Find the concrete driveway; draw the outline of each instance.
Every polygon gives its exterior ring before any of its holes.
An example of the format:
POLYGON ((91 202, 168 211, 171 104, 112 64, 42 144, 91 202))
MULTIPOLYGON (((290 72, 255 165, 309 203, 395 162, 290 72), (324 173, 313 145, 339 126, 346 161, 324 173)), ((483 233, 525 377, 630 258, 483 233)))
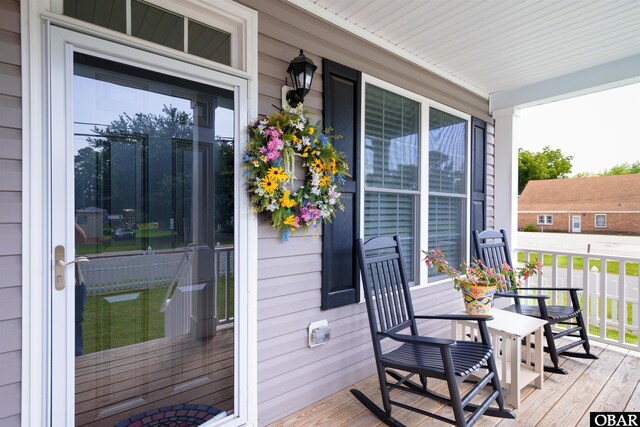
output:
POLYGON ((586 253, 590 243, 590 253, 594 254, 611 255, 640 258, 640 236, 623 236, 568 233, 560 233, 518 232, 514 247, 529 249, 543 249, 557 251, 575 252, 586 253))

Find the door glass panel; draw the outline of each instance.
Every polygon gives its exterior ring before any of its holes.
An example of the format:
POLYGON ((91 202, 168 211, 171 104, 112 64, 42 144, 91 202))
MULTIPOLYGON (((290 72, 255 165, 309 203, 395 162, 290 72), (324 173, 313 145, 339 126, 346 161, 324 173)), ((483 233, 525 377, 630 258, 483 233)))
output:
POLYGON ((76 53, 74 60, 74 126, 76 255, 89 257, 89 262, 79 264, 76 273, 76 361, 76 425, 109 426, 144 419, 160 421, 158 425, 197 425, 209 419, 234 413, 234 224, 233 163, 234 145, 234 92, 76 53))

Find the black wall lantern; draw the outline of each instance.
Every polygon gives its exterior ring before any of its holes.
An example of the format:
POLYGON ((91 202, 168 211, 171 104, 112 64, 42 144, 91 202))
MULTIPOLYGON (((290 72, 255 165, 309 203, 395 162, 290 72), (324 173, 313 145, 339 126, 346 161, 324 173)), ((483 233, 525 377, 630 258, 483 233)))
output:
POLYGON ((294 89, 289 91, 286 96, 287 100, 292 107, 294 107, 303 102, 304 98, 310 90, 314 73, 317 68, 313 61, 305 56, 301 48, 300 54, 291 61, 287 71, 289 73, 292 83, 294 89))

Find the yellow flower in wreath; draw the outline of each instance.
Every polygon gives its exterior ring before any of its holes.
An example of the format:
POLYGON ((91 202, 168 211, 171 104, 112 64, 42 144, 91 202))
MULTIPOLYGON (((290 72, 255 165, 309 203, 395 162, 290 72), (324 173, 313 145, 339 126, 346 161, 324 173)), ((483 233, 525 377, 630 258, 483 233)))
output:
POLYGON ((290 208, 296 205, 296 201, 289 198, 290 196, 290 192, 289 190, 285 190, 283 195, 279 200, 281 206, 286 208, 290 208))
POLYGON ((275 181, 278 182, 286 181, 288 179, 288 175, 282 168, 272 167, 268 170, 268 173, 267 178, 275 181))
POLYGON ((337 164, 335 159, 331 159, 330 166, 330 170, 331 174, 335 175, 337 172, 337 164))
POLYGON ((317 157, 311 165, 313 168, 320 172, 324 171, 324 164, 322 160, 318 158, 317 157))
POLYGON ((261 186, 264 190, 265 192, 269 194, 273 194, 276 190, 278 187, 278 185, 276 181, 272 179, 267 176, 261 180, 261 186))
POLYGON ((291 214, 293 215, 289 215, 283 222, 284 225, 287 225, 291 227, 291 231, 295 231, 295 230, 299 225, 296 220, 295 215, 291 214))
POLYGON ((330 177, 325 175, 320 178, 320 187, 327 187, 329 186, 331 182, 331 178, 330 177))
POLYGON ((312 135, 314 134, 315 130, 313 127, 310 127, 309 130, 309 134, 312 135))

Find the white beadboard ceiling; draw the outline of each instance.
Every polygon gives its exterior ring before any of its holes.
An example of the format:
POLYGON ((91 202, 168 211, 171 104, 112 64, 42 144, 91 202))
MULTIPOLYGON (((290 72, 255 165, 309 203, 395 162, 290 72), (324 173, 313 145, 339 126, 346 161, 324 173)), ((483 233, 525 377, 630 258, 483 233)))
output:
MULTIPOLYGON (((629 61, 620 61, 631 58, 634 65, 640 63, 640 0, 287 0, 292 4, 439 74, 485 97, 502 92, 513 91, 569 75, 577 75, 586 69, 607 73, 606 63, 629 67, 629 61)), ((614 71, 611 78, 619 78, 614 71)), ((640 77, 640 68, 634 74, 640 77)))

